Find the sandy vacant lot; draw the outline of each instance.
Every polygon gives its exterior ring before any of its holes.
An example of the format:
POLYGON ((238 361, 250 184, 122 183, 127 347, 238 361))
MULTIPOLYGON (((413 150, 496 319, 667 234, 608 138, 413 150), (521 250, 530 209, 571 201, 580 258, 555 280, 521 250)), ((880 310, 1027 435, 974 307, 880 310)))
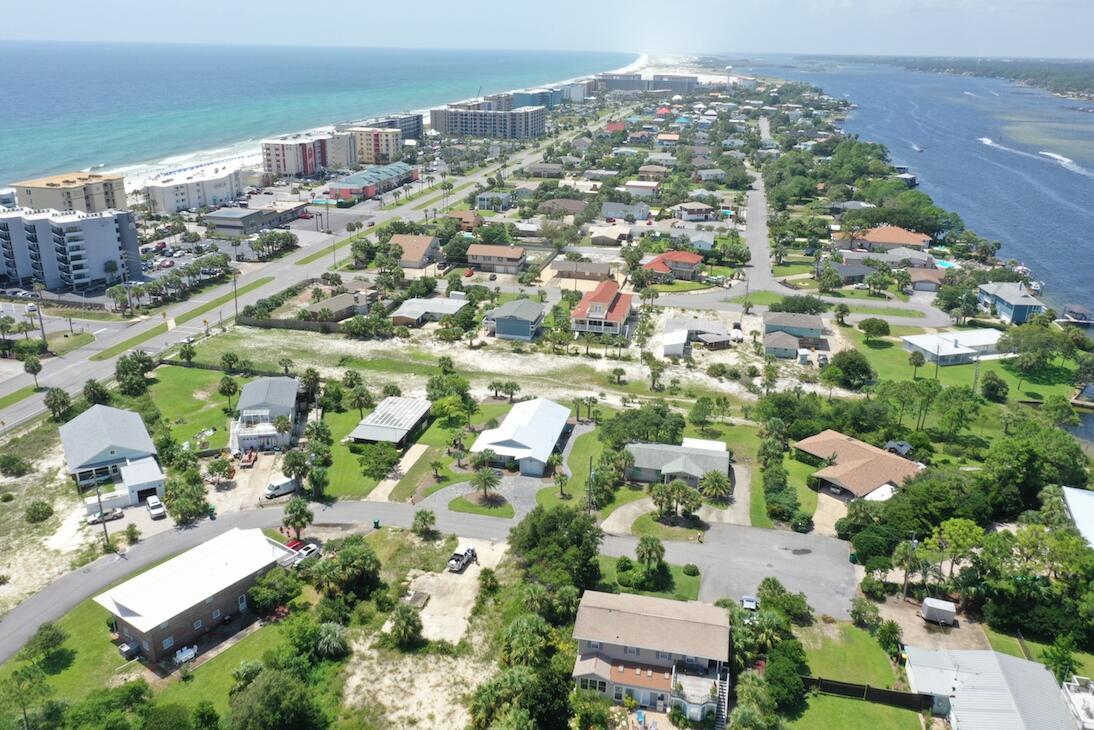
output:
POLYGON ((459 538, 458 544, 473 546, 478 554, 478 563, 470 565, 461 573, 420 573, 412 577, 409 590, 429 594, 429 601, 421 611, 422 631, 423 637, 430 640, 441 640, 458 643, 467 630, 469 618, 477 596, 479 576, 483 568, 495 569, 507 550, 507 543, 459 538))
POLYGON ((920 605, 909 601, 905 602, 898 595, 888 597, 885 603, 878 606, 883 620, 894 620, 901 626, 903 633, 903 642, 910 645, 931 650, 964 650, 969 649, 986 650, 991 648, 988 639, 978 622, 973 621, 963 614, 959 614, 957 624, 951 628, 925 622, 916 613, 920 605))

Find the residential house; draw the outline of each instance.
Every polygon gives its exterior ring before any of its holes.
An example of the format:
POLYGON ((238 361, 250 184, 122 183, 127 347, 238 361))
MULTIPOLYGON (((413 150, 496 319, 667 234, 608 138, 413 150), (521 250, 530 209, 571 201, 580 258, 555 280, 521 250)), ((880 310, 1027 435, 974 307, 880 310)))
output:
POLYGON ((937 292, 941 286, 945 277, 945 270, 941 269, 915 268, 910 268, 908 272, 911 284, 913 290, 918 291, 937 292))
POLYGON ((1062 488, 1065 506, 1073 525, 1089 546, 1094 547, 1094 491, 1066 486, 1062 488))
POLYGON ((863 263, 831 263, 830 265, 836 272, 839 276, 842 284, 847 285, 861 283, 870 275, 876 272, 876 269, 863 263))
POLYGON ((704 258, 696 253, 685 251, 670 251, 656 256, 643 264, 644 269, 653 273, 657 278, 672 280, 694 280, 698 278, 704 258))
POLYGON ((491 210, 499 212, 507 210, 512 206, 512 195, 506 192, 490 191, 485 191, 476 195, 476 199, 475 208, 481 210, 491 210))
POLYGON ((391 237, 390 243, 397 245, 401 248, 400 264, 401 268, 422 269, 440 258, 441 251, 438 238, 430 235, 396 234, 391 237))
POLYGON ((961 330, 906 336, 901 337, 905 349, 910 352, 918 352, 923 355, 927 362, 937 362, 942 366, 972 362, 984 356, 993 355, 998 352, 997 345, 1003 333, 999 330, 990 328, 961 330))
POLYGON ((729 619, 726 610, 709 604, 629 594, 618 594, 587 590, 582 594, 573 631, 579 650, 572 674, 578 689, 596 691, 619 704, 630 696, 639 706, 665 712, 677 707, 691 721, 700 722, 709 714, 724 722, 728 695, 728 669, 731 648, 729 619))
POLYGON ((988 650, 930 650, 912 646, 905 646, 906 668, 909 685, 913 691, 934 695, 953 730, 1078 730, 1075 720, 1069 710, 1065 696, 1049 670, 1041 663, 988 650))
POLYGON ((836 431, 829 429, 797 442, 794 446, 797 454, 804 457, 804 461, 822 467, 810 476, 838 494, 874 501, 886 501, 910 478, 916 475, 924 467, 916 463, 869 444, 836 431))
POLYGON ((669 168, 659 165, 647 164, 641 166, 638 171, 640 180, 649 181, 661 181, 670 172, 669 168))
POLYGON ((701 169, 696 171, 695 175, 697 180, 701 182, 723 182, 726 177, 725 171, 719 168, 709 168, 705 169, 701 169))
POLYGON ((527 174, 533 177, 556 178, 561 178, 563 175, 563 165, 556 163, 545 163, 544 162, 528 164, 524 169, 527 174))
POLYGON ((679 479, 694 487, 698 485, 703 476, 711 472, 717 472, 729 476, 730 458, 725 443, 685 437, 682 445, 651 443, 635 443, 626 445, 626 450, 633 456, 634 464, 628 475, 631 480, 645 483, 668 482, 679 479))
POLYGON ((689 340, 687 330, 665 331, 660 339, 661 353, 663 358, 683 357, 687 354, 689 347, 689 340))
POLYGON ((520 272, 526 263, 526 256, 524 248, 516 246, 487 244, 480 244, 476 243, 469 246, 467 250, 468 265, 482 271, 499 273, 516 274, 520 272))
POLYGON ((526 341, 532 341, 537 335, 547 310, 545 304, 529 299, 517 299, 505 303, 486 313, 484 323, 488 332, 499 339, 526 341))
POLYGON ((829 213, 837 217, 847 212, 872 208, 876 207, 874 204, 862 201, 856 201, 852 200, 833 203, 829 204, 829 213))
POLYGON ((600 281, 613 278, 613 267, 612 263, 578 261, 572 261, 564 259, 557 259, 550 265, 556 278, 563 279, 576 279, 600 281))
POLYGON ((799 338, 806 338, 816 340, 823 337, 823 323, 820 317, 815 315, 771 311, 763 313, 764 333, 783 332, 793 335, 799 338))
POLYGON ((584 200, 561 198, 557 198, 542 202, 537 209, 537 213, 548 215, 579 215, 584 212, 588 204, 584 200))
POLYGON ((389 396, 380 401, 369 415, 364 417, 347 438, 356 443, 391 443, 401 450, 415 440, 428 424, 432 404, 429 400, 396 396, 389 396))
POLYGON ((592 140, 587 137, 581 137, 574 139, 571 143, 571 147, 580 154, 586 153, 592 145, 592 140))
POLYGON ((371 301, 376 296, 366 291, 346 292, 309 305, 305 308, 314 321, 339 322, 354 316, 367 314, 371 301))
POLYGON ((930 236, 892 225, 884 225, 869 229, 858 235, 846 235, 838 240, 855 247, 864 248, 872 251, 883 252, 898 248, 906 248, 916 250, 924 250, 932 244, 930 236))
POLYGON ((680 135, 675 133, 661 133, 656 136, 655 144, 659 147, 674 147, 680 142, 680 135))
MULTIPOLYGON (((855 251, 847 250, 842 252, 843 263, 863 263, 867 260, 872 260, 889 265, 892 268, 934 268, 934 257, 924 251, 917 251, 904 247, 898 247, 886 252, 862 251, 855 251)), ((834 239, 834 243, 839 243, 839 239, 834 239)))
POLYGON ((470 303, 466 300, 457 298, 433 297, 435 298, 411 298, 404 301, 391 315, 392 323, 396 326, 420 326, 427 321, 438 321, 446 316, 456 314, 470 303))
POLYGON ((629 204, 610 202, 604 202, 601 208, 601 217, 608 221, 623 220, 645 221, 649 216, 650 211, 648 204, 641 202, 637 202, 633 204, 629 204))
MULTIPOLYGON (((140 415, 134 412, 99 404, 93 406, 61 426, 59 430, 68 473, 80 487, 93 484, 112 481, 119 476, 119 470, 125 465, 155 456, 156 450, 140 415)), ((140 496, 137 503, 145 497, 140 496)))
POLYGON ((240 393, 236 406, 239 416, 231 425, 228 448, 234 453, 250 451, 265 451, 277 448, 283 449, 289 445, 297 424, 298 410, 299 381, 292 377, 279 376, 258 378, 244 385, 240 393), (276 425, 280 417, 289 418, 289 430, 279 431, 276 425))
MULTIPOLYGON (((264 535, 263 530, 232 528, 165 562, 159 564, 96 596, 92 599, 113 616, 114 627, 121 641, 150 662, 170 660, 180 648, 193 644, 204 650, 209 643, 209 635, 230 619, 250 611, 248 593, 259 577, 279 564, 286 565, 296 557, 293 550, 264 535)), ((237 623, 246 624, 241 617, 237 623)))
POLYGON ((1033 296, 1022 282, 994 282, 978 286, 978 305, 985 310, 994 310, 999 319, 1007 323, 1016 325, 1025 323, 1045 309, 1043 304, 1033 296))
POLYGON ((712 220, 715 216, 715 209, 708 204, 696 201, 688 201, 677 205, 673 207, 673 213, 676 218, 687 221, 707 221, 712 220))
POLYGON ((638 156, 641 152, 639 149, 631 147, 616 147, 611 152, 611 156, 632 157, 638 156))
POLYGON ((463 232, 472 232, 483 224, 483 218, 477 212, 466 210, 456 210, 448 213, 446 217, 455 219, 457 221, 459 230, 463 232))
POLYGON ((645 160, 646 164, 655 164, 664 166, 670 168, 674 168, 679 162, 673 154, 665 152, 656 152, 648 155, 645 160))
POLYGON ((801 347, 801 343, 799 338, 782 331, 774 331, 764 335, 763 343, 765 355, 781 359, 797 359, 801 347))
POLYGON ((592 291, 584 294, 578 305, 571 310, 571 327, 573 331, 601 334, 624 335, 627 330, 627 322, 631 314, 632 295, 620 293, 620 287, 613 279, 600 282, 592 291))
POLYGON ((631 239, 631 226, 624 223, 613 223, 605 225, 590 225, 588 228, 588 234, 593 245, 604 245, 619 246, 631 239))
POLYGON ((593 181, 602 181, 611 179, 621 174, 618 170, 590 169, 581 174, 585 179, 593 181))
POLYGON ((497 456, 494 465, 509 468, 515 465, 522 475, 539 477, 545 475, 549 456, 559 450, 559 443, 567 429, 570 409, 548 399, 536 398, 515 403, 499 427, 482 431, 470 449, 472 454, 490 450, 497 456))
POLYGON ((644 180, 632 180, 624 183, 620 190, 638 198, 649 198, 657 196, 660 191, 660 183, 656 181, 644 180))

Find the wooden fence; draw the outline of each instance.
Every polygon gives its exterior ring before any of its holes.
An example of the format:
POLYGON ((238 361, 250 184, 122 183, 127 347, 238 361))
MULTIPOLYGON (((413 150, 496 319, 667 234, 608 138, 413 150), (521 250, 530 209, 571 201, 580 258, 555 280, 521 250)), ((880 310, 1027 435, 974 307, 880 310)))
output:
POLYGON ((816 677, 806 677, 801 677, 807 689, 815 689, 820 692, 903 708, 918 712, 931 709, 934 703, 933 694, 906 692, 875 687, 868 685, 846 682, 816 677))

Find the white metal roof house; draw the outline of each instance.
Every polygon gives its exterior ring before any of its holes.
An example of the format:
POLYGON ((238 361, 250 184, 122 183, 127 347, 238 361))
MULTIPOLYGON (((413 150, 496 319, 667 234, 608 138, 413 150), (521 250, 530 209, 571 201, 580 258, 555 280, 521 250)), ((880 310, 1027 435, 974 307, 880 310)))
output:
POLYGON ((391 396, 383 399, 371 413, 367 415, 349 435, 350 440, 361 443, 370 443, 385 442, 392 443, 401 448, 406 445, 407 437, 415 433, 426 421, 432 404, 430 400, 391 396))
POLYGON ((914 691, 927 693, 948 699, 950 708, 948 718, 952 730, 1075 730, 1076 725, 1066 705, 1063 693, 1048 669, 1042 664, 992 651, 978 650, 934 651, 908 646, 906 650, 908 681, 914 691))
POLYGON ((495 453, 502 464, 517 462, 521 474, 531 476, 543 476, 546 470, 546 462, 555 449, 567 426, 570 409, 548 399, 537 398, 516 403, 498 428, 483 430, 470 449, 473 454, 489 449, 495 453))
POLYGON ((911 352, 920 352, 928 362, 937 362, 942 366, 972 362, 982 356, 997 354, 997 343, 1002 335, 1002 331, 992 328, 940 332, 932 334, 911 335, 902 337, 905 349, 911 352))
POLYGON ((117 475, 120 467, 130 461, 136 461, 156 454, 156 449, 139 414, 105 405, 95 405, 61 426, 59 430, 67 466, 67 472, 81 485, 110 480, 117 475))
POLYGON ((1075 527, 1090 546, 1094 547, 1094 491, 1069 487, 1062 487, 1066 507, 1075 527))
POLYGON ((260 529, 233 528, 95 597, 94 601, 114 615, 120 637, 154 662, 169 656, 180 647, 199 640, 227 616, 246 611, 248 607, 247 592, 259 576, 280 562, 291 560, 295 555, 294 551, 265 536, 260 529))

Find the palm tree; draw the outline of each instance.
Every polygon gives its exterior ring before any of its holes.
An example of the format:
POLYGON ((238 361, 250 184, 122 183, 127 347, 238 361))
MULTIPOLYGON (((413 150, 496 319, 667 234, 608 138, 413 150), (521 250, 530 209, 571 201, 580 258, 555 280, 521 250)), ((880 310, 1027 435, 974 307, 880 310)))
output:
POLYGON ((569 477, 563 472, 557 470, 554 474, 554 483, 558 488, 560 497, 565 497, 565 489, 568 483, 569 477))
POLYGON ((892 561, 893 565, 902 569, 904 574, 903 579, 902 600, 906 599, 909 583, 909 576, 919 563, 919 559, 916 553, 916 545, 910 541, 901 541, 894 549, 892 557, 892 561))
POLYGON ((192 344, 185 341, 179 348, 179 357, 186 362, 187 366, 191 365, 193 360, 196 356, 196 350, 192 344))
POLYGON ((290 371, 294 364, 294 362, 291 358, 283 357, 278 362, 279 365, 283 370, 285 376, 288 376, 290 371))
POLYGON ((488 389, 493 391, 493 397, 496 399, 500 397, 499 393, 505 386, 505 381, 497 380, 492 380, 488 385, 488 389))
POLYGON ((917 372, 919 368, 925 365, 925 358, 921 351, 914 351, 910 353, 908 361, 913 368, 913 380, 915 380, 917 376, 917 372))
POLYGON ((482 491, 483 500, 487 499, 490 492, 497 488, 500 483, 500 477, 496 470, 488 466, 484 466, 477 469, 472 476, 471 482, 474 487, 482 491))
POLYGON ((306 500, 299 496, 295 496, 286 504, 283 516, 282 523, 284 527, 294 530, 296 539, 300 539, 301 531, 308 526, 314 521, 314 516, 312 512, 309 508, 306 500))
POLYGON ((753 629, 757 643, 762 653, 766 653, 779 642, 783 632, 782 621, 778 614, 767 610, 759 612, 753 625, 753 629))
POLYGON ((363 418, 363 410, 366 408, 371 408, 374 402, 372 396, 366 388, 361 384, 351 390, 349 403, 351 407, 359 409, 360 418, 363 418))
POLYGON ((733 490, 733 486, 725 473, 718 471, 710 471, 703 475, 699 483, 699 490, 707 499, 721 501, 727 501, 733 490))
POLYGON ((439 471, 444 467, 444 462, 438 459, 435 459, 429 462, 429 467, 433 474, 435 479, 439 479, 440 477, 439 471))
POLYGON ((39 385, 37 375, 41 372, 42 368, 41 362, 37 356, 33 354, 27 354, 24 359, 24 370, 27 374, 31 374, 34 380, 34 387, 36 391, 39 389, 39 385))
POLYGON ((238 385, 234 379, 228 375, 224 375, 219 382, 218 391, 219 393, 227 398, 228 406, 228 411, 232 411, 231 404, 232 397, 238 393, 238 385))
POLYGON ((661 564, 664 558, 665 550, 663 543, 656 537, 649 535, 644 535, 640 539, 636 549, 636 557, 638 561, 644 565, 647 571, 651 571, 661 564))
POLYGON ((13 317, 6 315, 2 315, 0 318, 0 336, 4 344, 3 348, 6 352, 7 346, 7 335, 13 331, 16 324, 13 317))
POLYGON ((292 421, 288 416, 280 415, 274 418, 273 425, 275 430, 279 435, 283 435, 292 431, 293 425, 292 421))

